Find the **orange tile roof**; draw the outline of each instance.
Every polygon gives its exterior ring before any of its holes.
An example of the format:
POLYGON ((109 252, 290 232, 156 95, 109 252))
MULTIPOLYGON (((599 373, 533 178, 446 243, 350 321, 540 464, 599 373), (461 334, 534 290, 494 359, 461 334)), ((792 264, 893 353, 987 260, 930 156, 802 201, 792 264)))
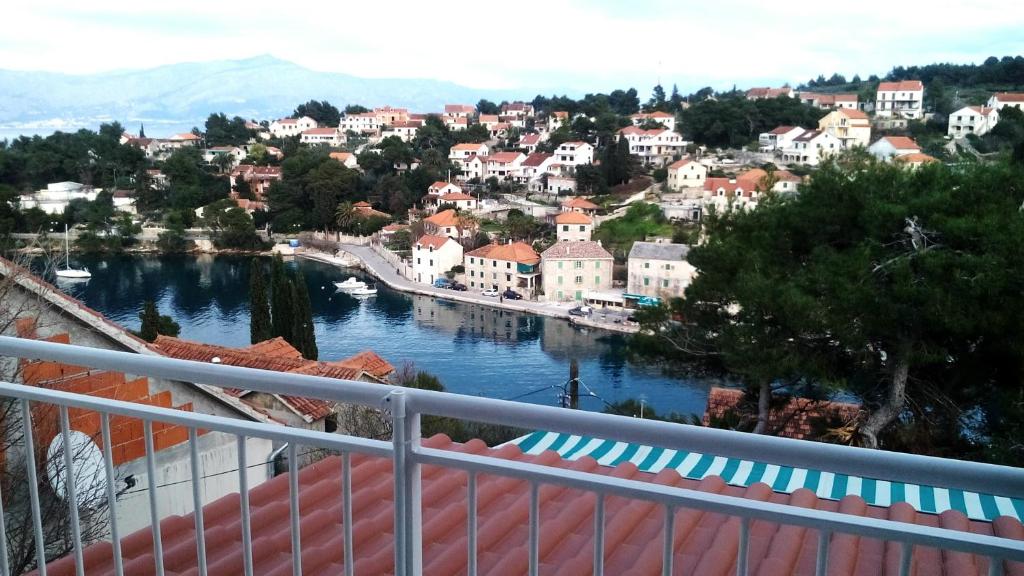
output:
POLYGON ((903 80, 905 81, 893 82, 882 82, 879 84, 878 91, 923 91, 923 85, 921 81, 917 80, 903 80))
POLYGON ((927 163, 938 162, 938 159, 934 158, 934 157, 924 153, 916 152, 918 153, 912 153, 895 157, 894 160, 899 162, 908 163, 927 163))
POLYGON ((593 224, 592 218, 582 213, 573 211, 561 212, 555 216, 555 224, 582 224, 589 225, 593 224))
POLYGON ((439 196, 438 198, 440 202, 450 202, 459 201, 476 200, 473 196, 469 195, 459 192, 452 192, 439 196))
POLYGON ((896 150, 908 150, 910 149, 920 151, 920 146, 911 138, 904 136, 888 136, 881 139, 887 140, 896 150))
POLYGON ((456 151, 478 151, 482 145, 483 146, 486 147, 486 145, 481 143, 464 143, 462 144, 457 144, 451 147, 451 150, 456 151))
POLYGON ((445 243, 450 241, 455 242, 449 237, 429 234, 425 234, 416 241, 416 245, 426 248, 440 249, 445 243))
MULTIPOLYGON (((1019 540, 1024 539, 1024 528, 1019 521, 1004 516, 991 523, 970 520, 957 510, 937 515, 917 512, 904 501, 886 508, 868 506, 860 496, 850 495, 837 502, 820 498, 804 487, 790 494, 774 493, 769 485, 760 482, 745 488, 726 484, 718 475, 691 481, 669 467, 656 474, 641 471, 628 460, 614 467, 602 466, 588 455, 572 462, 551 451, 528 456, 515 444, 490 449, 479 439, 460 445, 439 434, 422 442, 429 448, 522 462, 784 505, 992 535, 1019 540)), ((526 480, 480 473, 477 480, 477 540, 479 573, 520 575, 527 573, 530 487, 526 480)), ((394 570, 392 519, 394 515, 393 466, 390 458, 351 454, 353 565, 355 574, 392 574, 394 570)), ((298 477, 302 568, 308 574, 337 574, 343 572, 342 460, 336 455, 299 470, 298 477)), ((467 488, 465 471, 423 465, 422 470, 422 548, 423 575, 449 575, 466 573, 467 488)), ((595 500, 594 493, 553 485, 541 485, 539 492, 540 572, 546 574, 580 575, 593 573, 593 523, 595 500)), ((605 496, 604 573, 652 576, 661 574, 665 507, 656 503, 617 496, 605 496)), ((681 508, 674 515, 672 550, 676 574, 735 574, 740 519, 716 513, 681 508)), ((290 574, 289 475, 285 473, 249 490, 254 570, 258 574, 290 574)), ((817 531, 755 519, 750 524, 749 568, 752 575, 813 574, 818 540, 817 531)), ((204 506, 204 535, 210 573, 235 574, 243 572, 238 494, 231 494, 204 506)), ((837 576, 896 573, 900 552, 898 544, 837 533, 830 544, 828 573, 837 576)), ((166 517, 160 522, 167 574, 194 574, 197 566, 195 523, 191 515, 166 517)), ((988 558, 916 546, 912 550, 911 570, 918 575, 978 576, 988 572, 988 558)), ((121 539, 126 574, 153 573, 152 530, 148 527, 121 539)), ((85 573, 92 575, 113 575, 112 545, 104 540, 85 549, 85 573)), ((47 572, 54 576, 75 574, 74 554, 49 563, 47 572)), ((1007 573, 1018 574, 1019 564, 1006 562, 1007 573)))
MULTIPOLYGON (((827 401, 821 401, 804 398, 792 398, 783 405, 769 412, 768 434, 797 439, 808 439, 823 432, 823 426, 834 421, 838 424, 855 422, 859 417, 861 408, 858 404, 827 401)), ((712 387, 709 393, 706 409, 702 422, 704 426, 708 426, 712 419, 723 419, 728 413, 746 405, 741 417, 749 424, 756 420, 756 401, 749 405, 743 390, 717 387, 712 387)))
POLYGON ((339 133, 337 128, 324 127, 322 128, 314 128, 306 130, 301 133, 304 135, 333 135, 339 133))
POLYGON ((484 246, 468 253, 467 255, 497 260, 515 262, 529 265, 533 265, 540 262, 540 257, 531 246, 523 242, 514 242, 509 244, 492 244, 484 246))
POLYGON ((488 158, 488 162, 492 162, 505 164, 513 162, 523 156, 521 152, 501 152, 490 155, 488 158))
POLYGON ((343 360, 332 362, 327 362, 327 364, 334 365, 344 368, 355 369, 367 372, 377 378, 384 379, 395 372, 395 367, 384 359, 371 350, 365 350, 353 356, 343 360))
MULTIPOLYGON (((149 347, 156 352, 173 358, 210 363, 216 357, 221 364, 282 372, 301 373, 340 379, 359 380, 364 374, 363 370, 334 362, 313 361, 302 358, 300 353, 280 338, 245 348, 233 348, 185 340, 161 335, 149 347)), ((294 410, 311 421, 320 419, 334 412, 331 403, 322 400, 286 395, 280 395, 281 399, 294 410)), ((246 391, 235 389, 225 391, 236 396, 243 396, 246 391)))
POLYGON ((331 152, 329 155, 330 158, 343 162, 347 161, 349 158, 353 157, 353 154, 349 152, 331 152))
POLYGON ((438 227, 451 227, 459 225, 459 219, 457 213, 454 209, 447 209, 424 219, 424 221, 438 227))
POLYGON ((851 119, 868 120, 867 114, 860 110, 847 108, 841 108, 836 111, 851 119))
POLYGON ((574 197, 561 203, 561 206, 569 208, 578 208, 588 210, 598 210, 600 207, 586 199, 578 197, 574 197))
POLYGON ((996 99, 1002 102, 1024 102, 1024 93, 1014 93, 1005 92, 1001 93, 995 93, 996 99))

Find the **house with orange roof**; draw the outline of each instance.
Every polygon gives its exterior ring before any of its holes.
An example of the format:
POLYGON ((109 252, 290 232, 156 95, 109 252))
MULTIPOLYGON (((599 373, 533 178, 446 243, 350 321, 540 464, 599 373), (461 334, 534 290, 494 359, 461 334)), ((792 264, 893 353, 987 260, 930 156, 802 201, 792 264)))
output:
POLYGON ((566 212, 559 212, 553 217, 553 221, 556 228, 556 237, 558 241, 589 241, 593 232, 594 222, 592 218, 581 212, 570 211, 566 212))
POLYGON ((546 125, 548 132, 552 132, 567 124, 570 119, 568 111, 551 111, 548 116, 546 125))
MULTIPOLYGON (((544 299, 551 302, 573 302, 581 303, 593 292, 609 292, 612 288, 613 257, 599 242, 591 241, 588 236, 587 240, 571 241, 561 239, 541 254, 541 265, 544 299)), ((570 215, 586 217, 577 213, 567 213, 561 216, 570 215)))
POLYGON ((600 207, 589 200, 579 197, 574 197, 566 200, 561 203, 561 212, 579 212, 592 217, 595 216, 600 207))
POLYGON ((851 109, 858 109, 858 98, 857 94, 827 94, 802 91, 796 95, 802 103, 821 109, 838 109, 842 108, 851 109))
POLYGON ((707 167, 693 159, 685 158, 668 165, 666 183, 669 189, 678 191, 688 188, 702 187, 704 182, 707 177, 707 167))
POLYGON ((450 148, 449 160, 458 166, 463 162, 474 156, 487 156, 490 151, 489 147, 483 143, 464 143, 455 145, 450 148))
POLYGON ((802 134, 793 139, 790 146, 782 150, 782 160, 787 163, 802 164, 817 166, 824 158, 837 153, 843 148, 842 142, 830 133, 820 130, 805 130, 802 134))
POLYGON ((792 97, 794 93, 793 89, 788 86, 784 86, 779 88, 761 87, 749 88, 745 94, 747 100, 770 99, 781 97, 792 97))
POLYGON ((868 147, 871 135, 871 123, 866 113, 857 109, 839 108, 827 114, 819 120, 818 129, 827 133, 839 140, 844 148, 851 148, 855 146, 868 147))
POLYGON ((644 165, 663 165, 675 158, 681 157, 685 151, 687 143, 679 133, 668 129, 644 129, 634 126, 629 126, 619 130, 618 137, 628 142, 630 154, 638 156, 644 165))
POLYGON ((804 128, 792 126, 778 126, 772 130, 759 135, 759 150, 762 152, 780 152, 791 145, 793 139, 802 134, 805 130, 804 128))
POLYGON ((533 154, 538 146, 542 142, 542 138, 540 134, 523 134, 520 139, 517 146, 527 154, 533 154))
POLYGON ((318 127, 317 121, 307 116, 297 118, 284 118, 276 120, 270 123, 269 128, 270 134, 277 138, 283 138, 297 136, 303 132, 318 127))
POLYGON ((479 156, 473 155, 462 161, 454 163, 460 167, 459 179, 465 181, 474 180, 481 181, 487 177, 487 166, 488 156, 479 156))
POLYGON ((447 118, 468 118, 474 116, 476 113, 476 109, 474 105, 452 104, 446 104, 444 107, 444 111, 443 116, 447 118))
POLYGON ((442 181, 436 181, 428 187, 427 191, 428 195, 435 196, 440 196, 453 193, 462 193, 463 189, 454 183, 442 181))
POLYGON ((639 113, 631 115, 630 119, 633 125, 638 127, 649 122, 655 122, 670 130, 675 130, 676 126, 676 119, 675 115, 667 112, 658 111, 647 113, 639 113))
POLYGON ((894 117, 908 119, 921 119, 923 115, 923 102, 924 86, 920 80, 906 80, 894 82, 880 82, 876 94, 876 99, 874 108, 876 116, 884 118, 894 117))
POLYGON ((425 209, 432 209, 436 211, 438 207, 445 205, 449 205, 460 211, 475 211, 478 207, 478 200, 474 196, 460 192, 452 192, 440 196, 432 195, 427 195, 423 200, 425 209))
POLYGON ((283 180, 283 175, 281 167, 277 166, 257 166, 250 164, 240 164, 234 168, 230 174, 232 184, 236 182, 239 177, 243 182, 248 183, 251 191, 256 200, 261 200, 265 197, 272 183, 283 180))
POLYGON ((523 242, 511 242, 504 244, 493 243, 466 253, 464 261, 469 288, 483 289, 494 288, 501 292, 512 290, 520 293, 526 298, 533 298, 539 286, 540 272, 540 257, 530 245, 523 242))
POLYGON ((469 119, 466 117, 457 117, 443 116, 442 120, 447 128, 451 131, 463 131, 468 129, 469 125, 469 119))
POLYGON ((484 179, 495 177, 500 181, 507 180, 511 180, 518 174, 520 166, 527 156, 521 152, 511 151, 509 152, 501 152, 492 154, 486 158, 486 166, 485 173, 480 177, 484 179))
POLYGON ((446 273, 450 272, 454 266, 463 265, 463 254, 464 250, 461 243, 448 236, 441 235, 425 234, 415 241, 412 252, 412 280, 426 284, 433 284, 436 280, 446 277, 446 273))
POLYGON ((359 167, 356 155, 350 152, 330 152, 329 157, 339 162, 347 168, 354 169, 358 169, 359 167))
POLYGON ((579 141, 571 141, 560 144, 555 150, 555 162, 569 166, 574 166, 592 164, 594 157, 594 148, 590 143, 579 141))
POLYGON ((927 154, 921 153, 912 153, 900 156, 896 156, 893 160, 895 162, 912 169, 918 168, 924 165, 939 162, 938 159, 927 154))
POLYGON ((408 110, 404 108, 398 108, 390 106, 383 106, 381 107, 375 107, 372 112, 376 117, 381 128, 385 128, 399 122, 405 122, 411 119, 408 110))
POLYGON ((994 93, 987 102, 987 106, 999 110, 1007 106, 1016 108, 1019 110, 1024 110, 1024 93, 1015 93, 1003 92, 1001 93, 994 93))
POLYGON ((904 136, 885 136, 877 140, 868 147, 868 151, 876 157, 883 160, 887 160, 891 158, 908 154, 921 152, 920 146, 911 138, 904 136))
POLYGON ((396 137, 405 142, 411 141, 415 136, 418 131, 423 125, 423 120, 406 120, 404 121, 397 121, 390 124, 385 127, 380 135, 384 138, 396 137))
POLYGON ((967 106, 949 114, 947 133, 951 138, 963 138, 970 134, 980 136, 989 132, 999 123, 999 110, 993 107, 983 106, 967 106))
POLYGON ((526 118, 533 117, 535 113, 534 107, 532 104, 520 101, 513 101, 515 102, 501 104, 501 115, 504 116, 519 118, 526 118))
POLYGON ((311 128, 300 133, 300 142, 309 145, 319 145, 331 147, 338 147, 343 145, 347 140, 346 135, 338 128, 325 127, 311 128))
POLYGON ((374 112, 363 112, 365 113, 344 114, 341 119, 338 128, 344 132, 352 132, 356 134, 369 135, 373 135, 378 134, 382 127, 380 119, 374 112))
POLYGON ((432 235, 450 237, 457 240, 472 237, 476 230, 476 224, 468 225, 464 224, 455 209, 447 209, 423 219, 425 233, 432 235))

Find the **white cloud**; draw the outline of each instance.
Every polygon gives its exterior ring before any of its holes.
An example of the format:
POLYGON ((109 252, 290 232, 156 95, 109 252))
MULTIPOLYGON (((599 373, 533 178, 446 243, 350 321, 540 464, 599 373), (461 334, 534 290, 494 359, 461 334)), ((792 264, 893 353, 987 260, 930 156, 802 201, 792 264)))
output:
POLYGON ((285 3, 265 0, 157 3, 119 0, 93 0, 87 4, 44 0, 5 6, 9 26, 0 42, 0 67, 78 72, 147 67, 178 62, 244 57, 267 52, 312 68, 370 77, 430 77, 482 88, 534 87, 596 90, 636 84, 643 92, 660 77, 667 85, 677 80, 684 89, 710 84, 718 87, 760 81, 799 82, 818 74, 884 73, 895 64, 923 64, 938 60, 979 61, 988 55, 1024 52, 1024 5, 1009 1, 979 0, 967 7, 951 0, 905 1, 894 10, 890 1, 866 0, 856 5, 815 2, 763 3, 752 0, 718 0, 714 4, 662 1, 633 2, 566 0, 521 0, 515 3, 466 5, 462 3, 397 0, 386 3, 285 3))

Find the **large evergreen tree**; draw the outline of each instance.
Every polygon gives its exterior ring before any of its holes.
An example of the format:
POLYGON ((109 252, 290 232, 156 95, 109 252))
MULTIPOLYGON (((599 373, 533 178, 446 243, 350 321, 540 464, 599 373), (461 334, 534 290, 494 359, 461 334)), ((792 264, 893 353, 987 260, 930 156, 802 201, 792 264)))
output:
POLYGON ((250 329, 251 343, 253 344, 267 340, 273 337, 270 305, 262 266, 258 258, 253 258, 251 263, 250 286, 250 329))
POLYGON ((142 312, 139 315, 141 322, 140 330, 136 333, 139 337, 148 342, 154 342, 158 335, 162 335, 176 337, 180 332, 180 325, 169 316, 161 315, 154 301, 149 300, 144 303, 142 312))
POLYGON ((277 253, 273 260, 271 270, 271 295, 272 337, 282 337, 290 343, 293 339, 293 324, 292 320, 293 304, 289 282, 281 256, 277 253))
POLYGON ((291 343, 301 352, 304 358, 314 360, 318 359, 318 351, 315 339, 315 334, 311 308, 311 303, 307 285, 304 276, 300 270, 291 281, 294 288, 293 303, 294 307, 293 322, 293 332, 295 341, 291 343))

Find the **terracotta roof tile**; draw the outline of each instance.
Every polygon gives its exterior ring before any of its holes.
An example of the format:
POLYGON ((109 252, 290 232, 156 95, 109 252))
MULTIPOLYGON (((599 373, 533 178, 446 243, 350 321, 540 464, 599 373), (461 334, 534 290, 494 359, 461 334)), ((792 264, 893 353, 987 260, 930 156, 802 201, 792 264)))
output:
POLYGON ((601 207, 586 199, 578 197, 574 197, 561 203, 561 206, 569 208, 578 208, 586 210, 597 210, 601 207))
POLYGON ((383 379, 395 372, 395 367, 371 350, 365 350, 353 356, 343 360, 332 362, 326 364, 364 371, 378 378, 383 379))
POLYGON ((998 101, 1003 102, 1024 102, 1024 93, 1012 93, 1005 92, 1001 93, 996 93, 995 95, 998 101))
POLYGON ((528 155, 521 165, 525 167, 537 167, 543 164, 543 162, 553 157, 555 155, 548 153, 544 153, 536 152, 528 155))
POLYGON ((450 241, 455 242, 450 237, 427 234, 425 234, 416 241, 416 245, 425 248, 439 249, 446 243, 450 241))
POLYGON ((913 150, 920 151, 920 146, 911 138, 904 136, 888 136, 881 139, 887 140, 896 150, 913 150))
POLYGON ((457 213, 454 209, 447 209, 424 219, 424 221, 438 227, 451 227, 459 225, 459 219, 457 213))
POLYGON ((542 253, 541 255, 543 259, 579 258, 598 259, 613 259, 612 255, 598 242, 594 241, 561 241, 556 243, 542 253))
POLYGON ((934 157, 924 153, 916 152, 908 154, 894 157, 894 161, 906 163, 925 163, 938 162, 939 160, 934 157))
POLYGON ((593 220, 588 216, 579 212, 572 211, 568 212, 561 212, 555 216, 555 224, 582 224, 589 225, 593 224, 593 220))
POLYGON ((882 82, 879 84, 878 91, 923 91, 923 85, 921 81, 917 80, 903 80, 905 81, 893 82, 882 82))
MULTIPOLYGON (((1022 539, 1024 530, 1018 521, 1003 517, 991 525, 966 519, 957 511, 938 516, 916 512, 904 502, 888 508, 867 507, 860 497, 848 496, 838 502, 819 499, 804 487, 789 495, 775 493, 762 482, 746 488, 728 485, 716 475, 700 481, 686 479, 670 468, 656 474, 641 472, 629 461, 614 468, 601 466, 590 456, 571 462, 550 451, 535 456, 525 455, 514 444, 491 449, 478 440, 459 445, 440 435, 423 441, 430 448, 495 457, 760 501, 1022 539)), ((525 480, 481 474, 477 483, 478 570, 483 574, 526 574, 530 487, 525 480)), ((352 454, 352 488, 354 572, 360 575, 393 573, 393 515, 392 460, 352 454)), ((466 473, 427 465, 422 468, 422 514, 423 574, 444 575, 466 572, 466 473)), ((343 558, 341 458, 332 456, 298 472, 303 568, 306 573, 341 573, 343 558)), ((540 573, 575 575, 593 572, 593 493, 546 484, 540 488, 540 573)), ((605 574, 649 575, 662 574, 663 506, 617 496, 605 497, 605 574)), ((677 574, 734 574, 740 521, 717 513, 680 508, 673 518, 673 556, 677 574)), ((250 491, 255 574, 290 573, 291 556, 288 496, 288 474, 271 479, 250 491)), ((806 574, 814 572, 818 532, 756 519, 750 525, 749 567, 751 575, 806 574)), ((239 497, 234 493, 204 506, 205 538, 211 574, 239 573, 242 569, 239 497)), ((829 575, 896 573, 900 546, 836 533, 830 547, 829 575)), ((194 574, 197 564, 193 516, 170 516, 160 521, 167 574, 194 574)), ((988 559, 969 555, 951 554, 920 546, 914 548, 912 565, 916 575, 951 574, 974 576, 987 573, 988 559)), ((148 574, 153 572, 152 531, 148 527, 121 540, 127 574, 148 574)), ((91 575, 113 574, 112 545, 102 541, 85 549, 85 572, 91 575)), ((70 555, 49 564, 48 573, 55 576, 74 575, 74 557, 70 555)), ((1007 562, 1009 573, 1019 573, 1020 565, 1007 562)))
POLYGON ((530 245, 522 242, 514 242, 510 244, 490 244, 477 249, 466 254, 468 256, 474 256, 491 259, 514 262, 530 265, 536 264, 540 261, 540 257, 530 245))

